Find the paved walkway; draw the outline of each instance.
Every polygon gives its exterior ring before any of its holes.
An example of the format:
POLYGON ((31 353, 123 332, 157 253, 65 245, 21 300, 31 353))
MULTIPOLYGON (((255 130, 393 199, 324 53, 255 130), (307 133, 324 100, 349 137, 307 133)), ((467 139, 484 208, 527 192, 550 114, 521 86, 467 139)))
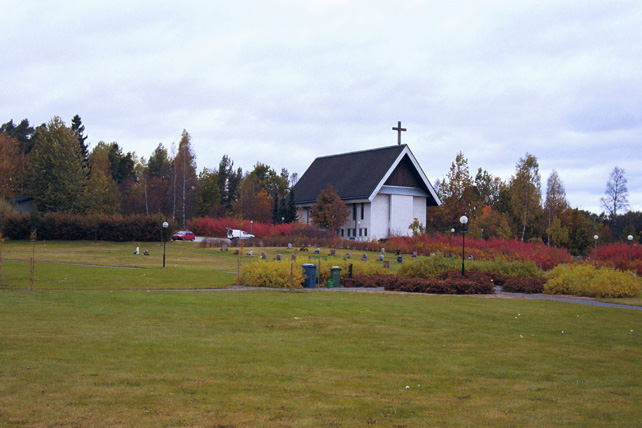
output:
MULTIPOLYGON (((508 298, 521 299, 544 300, 555 301, 609 308, 642 310, 642 306, 602 302, 589 297, 565 296, 538 294, 513 293, 501 291, 501 287, 495 287, 495 294, 473 295, 455 295, 460 296, 499 298, 508 298)), ((352 292, 375 293, 387 293, 420 294, 392 291, 386 291, 383 287, 373 288, 352 288, 342 287, 332 288, 318 287, 313 289, 297 289, 291 290, 292 292, 315 291, 335 291, 352 292)), ((286 289, 278 289, 261 287, 231 286, 232 287, 213 289, 188 289, 158 290, 159 291, 238 291, 261 290, 274 290, 289 291, 286 289)))
POLYGON ((495 287, 495 295, 499 297, 527 299, 547 300, 556 301, 602 307, 626 309, 642 310, 642 306, 629 305, 613 303, 603 302, 589 298, 569 296, 561 296, 542 294, 535 294, 513 293, 501 291, 501 287, 495 287))

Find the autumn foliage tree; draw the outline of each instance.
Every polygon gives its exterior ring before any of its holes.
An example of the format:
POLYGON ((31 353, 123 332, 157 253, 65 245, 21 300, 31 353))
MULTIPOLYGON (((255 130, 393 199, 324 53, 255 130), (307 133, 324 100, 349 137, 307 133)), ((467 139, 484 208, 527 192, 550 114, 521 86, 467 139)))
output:
POLYGON ((349 217, 350 213, 345 203, 340 198, 332 186, 328 184, 327 188, 318 195, 315 206, 313 206, 311 215, 313 223, 320 227, 331 229, 338 229, 343 226, 349 217))

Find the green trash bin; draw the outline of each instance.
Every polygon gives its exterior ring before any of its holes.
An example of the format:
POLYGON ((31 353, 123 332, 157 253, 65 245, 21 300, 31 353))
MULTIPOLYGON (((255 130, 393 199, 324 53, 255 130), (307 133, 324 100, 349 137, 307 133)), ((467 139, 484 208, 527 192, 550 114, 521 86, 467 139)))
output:
POLYGON ((326 281, 326 286, 329 288, 333 288, 334 286, 334 281, 330 279, 326 281))
POLYGON ((331 279, 333 282, 333 286, 336 287, 340 287, 341 285, 341 281, 340 276, 341 268, 338 266, 334 266, 330 268, 331 272, 331 279))

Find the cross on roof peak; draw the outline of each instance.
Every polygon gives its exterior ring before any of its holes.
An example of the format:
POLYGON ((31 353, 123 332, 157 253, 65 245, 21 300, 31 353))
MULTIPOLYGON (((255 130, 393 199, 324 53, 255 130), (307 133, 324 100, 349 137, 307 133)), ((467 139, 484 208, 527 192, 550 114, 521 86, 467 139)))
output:
POLYGON ((401 145, 401 132, 405 132, 406 130, 406 128, 402 128, 401 126, 401 122, 399 120, 398 123, 397 127, 392 127, 392 131, 393 130, 397 131, 398 135, 398 145, 401 145))

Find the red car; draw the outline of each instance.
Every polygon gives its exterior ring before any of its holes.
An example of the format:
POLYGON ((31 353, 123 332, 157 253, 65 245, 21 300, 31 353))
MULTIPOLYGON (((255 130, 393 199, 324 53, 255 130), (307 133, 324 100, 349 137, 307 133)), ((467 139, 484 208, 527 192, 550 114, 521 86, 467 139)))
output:
POLYGON ((193 241, 195 240, 195 235, 193 232, 189 231, 179 231, 172 236, 172 240, 176 240, 193 241))

